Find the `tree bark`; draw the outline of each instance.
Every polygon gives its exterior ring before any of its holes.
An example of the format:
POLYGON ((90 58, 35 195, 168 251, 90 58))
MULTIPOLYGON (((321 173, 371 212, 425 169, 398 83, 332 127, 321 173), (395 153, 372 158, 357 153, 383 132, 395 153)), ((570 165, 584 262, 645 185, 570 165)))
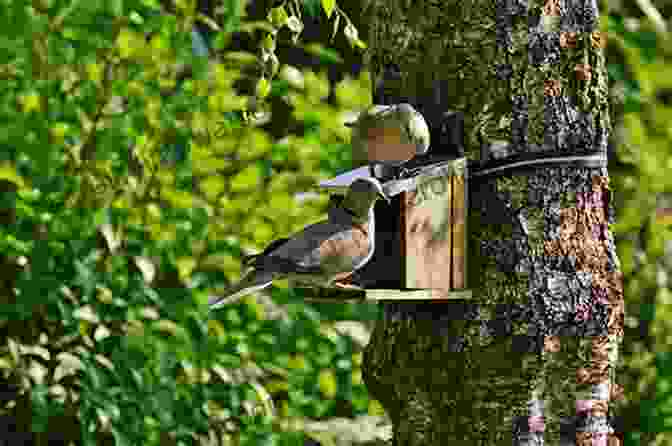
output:
MULTIPOLYGON (((541 167, 524 175, 511 173, 484 180, 469 180, 468 288, 473 289, 473 300, 447 303, 382 303, 384 317, 377 323, 364 355, 363 376, 372 396, 380 401, 394 422, 394 445, 620 445, 610 420, 619 391, 614 376, 624 324, 622 276, 609 224, 614 222, 607 169, 571 166, 541 167)), ((598 150, 606 153, 609 130, 607 79, 596 4, 585 0, 526 1, 522 0, 372 0, 367 7, 369 53, 366 61, 377 87, 376 102, 410 102, 425 115, 431 127, 436 129, 440 112, 450 109, 465 112, 466 157, 478 160, 481 140, 510 140, 514 152, 560 151, 569 155, 598 150)))

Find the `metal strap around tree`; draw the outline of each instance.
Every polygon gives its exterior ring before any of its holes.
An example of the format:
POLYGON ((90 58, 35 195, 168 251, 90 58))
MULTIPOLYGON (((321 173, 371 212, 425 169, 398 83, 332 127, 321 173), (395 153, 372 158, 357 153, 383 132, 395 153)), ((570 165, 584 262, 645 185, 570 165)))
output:
POLYGON ((565 153, 554 152, 544 153, 528 153, 516 155, 488 162, 483 165, 474 166, 470 166, 469 171, 470 178, 480 178, 495 177, 509 173, 531 170, 548 167, 569 166, 598 168, 607 166, 607 156, 605 152, 600 151, 590 153, 573 155, 565 153))
POLYGON ((439 176, 462 175, 468 176, 470 182, 489 179, 508 174, 520 174, 527 171, 550 167, 567 166, 598 168, 607 166, 607 157, 605 152, 595 152, 584 154, 570 155, 566 153, 551 152, 542 154, 531 152, 507 157, 482 164, 478 161, 468 160, 469 169, 465 172, 463 164, 455 163, 455 158, 445 160, 441 160, 436 157, 427 157, 423 160, 413 159, 414 164, 410 162, 395 166, 380 164, 375 164, 370 167, 371 175, 382 180, 385 193, 393 197, 401 192, 415 189, 424 176, 439 176), (422 161, 428 163, 423 165, 422 161))

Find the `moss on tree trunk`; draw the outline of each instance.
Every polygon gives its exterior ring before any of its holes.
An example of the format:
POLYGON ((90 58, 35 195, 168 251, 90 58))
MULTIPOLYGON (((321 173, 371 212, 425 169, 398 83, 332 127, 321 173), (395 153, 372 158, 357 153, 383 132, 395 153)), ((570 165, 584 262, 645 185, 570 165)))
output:
MULTIPOLYGON (((614 372, 624 329, 622 278, 609 225, 613 212, 606 168, 546 167, 524 174, 470 181, 468 287, 474 291, 471 301, 444 303, 382 303, 385 318, 377 323, 364 357, 363 376, 371 394, 383 404, 395 424, 394 444, 414 446, 446 444, 475 445, 534 444, 543 435, 546 445, 591 444, 591 438, 608 436, 610 446, 618 440, 607 420, 618 394, 614 372)), ((466 156, 478 160, 481 140, 507 139, 516 152, 560 151, 569 154, 604 151, 610 129, 602 37, 596 30, 599 15, 592 2, 548 1, 500 1, 375 0, 367 7, 370 49, 366 60, 386 103, 407 101, 419 107, 433 127, 439 112, 449 109, 465 112, 466 156), (396 68, 401 76, 395 80, 390 73, 396 68)))

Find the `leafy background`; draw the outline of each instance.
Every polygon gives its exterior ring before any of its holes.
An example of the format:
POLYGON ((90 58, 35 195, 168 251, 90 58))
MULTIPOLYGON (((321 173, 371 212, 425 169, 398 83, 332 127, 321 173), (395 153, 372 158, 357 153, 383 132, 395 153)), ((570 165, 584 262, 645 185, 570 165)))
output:
MULTIPOLYGON (((315 194, 317 182, 349 167, 349 134, 342 121, 370 103, 370 78, 360 67, 366 24, 361 22, 361 5, 340 5, 328 0, 247 1, 139 0, 87 1, 36 0, 31 3, 0 0, 0 240, 0 322, 3 401, 0 416, 10 445, 26 438, 37 444, 209 444, 264 445, 381 443, 392 435, 383 410, 368 395, 361 378, 361 352, 379 310, 373 304, 306 304, 282 280, 265 293, 209 314, 206 298, 239 278, 241 255, 257 251, 270 241, 320 219, 328 198, 315 194)), ((607 33, 613 116, 617 124, 609 164, 616 199, 617 223, 614 228, 626 286, 626 333, 618 379, 626 390, 618 424, 625 433, 626 444, 667 445, 672 406, 672 362, 669 355, 672 248, 669 216, 672 126, 671 1, 601 4, 603 30, 607 33)))

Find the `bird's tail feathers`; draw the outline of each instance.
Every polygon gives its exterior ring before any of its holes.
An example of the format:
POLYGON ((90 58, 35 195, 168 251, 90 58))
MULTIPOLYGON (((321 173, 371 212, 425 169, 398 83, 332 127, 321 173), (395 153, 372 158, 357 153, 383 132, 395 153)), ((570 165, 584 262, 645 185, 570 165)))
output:
POLYGON ((271 285, 274 279, 274 275, 269 272, 265 272, 251 271, 239 282, 230 288, 221 296, 210 296, 208 304, 211 309, 235 302, 246 295, 265 288, 271 285))

